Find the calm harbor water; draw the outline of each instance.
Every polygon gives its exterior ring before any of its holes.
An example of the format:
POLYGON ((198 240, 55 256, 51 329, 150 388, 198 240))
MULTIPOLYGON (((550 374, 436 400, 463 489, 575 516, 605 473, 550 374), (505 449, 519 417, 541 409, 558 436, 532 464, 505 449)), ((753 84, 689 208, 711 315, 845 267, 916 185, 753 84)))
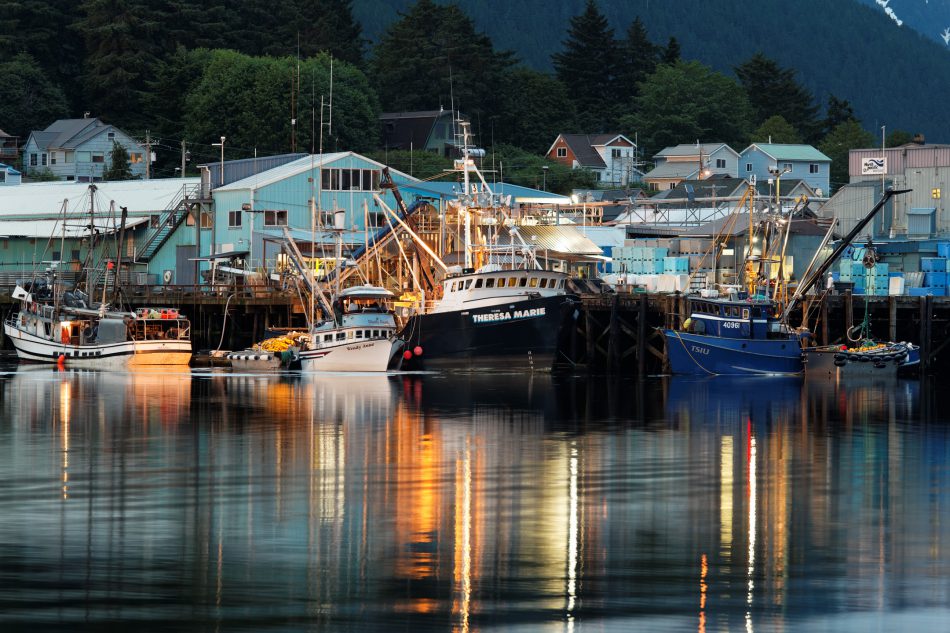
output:
POLYGON ((244 631, 874 631, 950 629, 950 429, 940 387, 917 380, 848 385, 783 379, 657 379, 642 383, 544 375, 244 375, 212 370, 99 373, 2 365, 0 374, 0 630, 244 631))

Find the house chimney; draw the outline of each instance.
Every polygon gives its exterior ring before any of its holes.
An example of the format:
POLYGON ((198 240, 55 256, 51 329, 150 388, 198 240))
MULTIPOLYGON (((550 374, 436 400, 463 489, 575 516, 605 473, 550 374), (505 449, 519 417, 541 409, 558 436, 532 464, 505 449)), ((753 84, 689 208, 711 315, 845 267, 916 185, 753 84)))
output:
POLYGON ((913 136, 912 142, 918 145, 924 145, 925 143, 925 138, 923 134, 922 133, 918 133, 913 136))

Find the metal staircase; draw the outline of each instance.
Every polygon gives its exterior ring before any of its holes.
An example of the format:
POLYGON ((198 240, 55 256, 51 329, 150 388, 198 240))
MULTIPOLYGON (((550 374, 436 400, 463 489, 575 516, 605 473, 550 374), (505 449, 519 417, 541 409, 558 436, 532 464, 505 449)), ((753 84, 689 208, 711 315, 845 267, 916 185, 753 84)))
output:
POLYGON ((168 206, 160 216, 158 226, 154 227, 137 253, 136 260, 145 263, 149 262, 177 228, 183 223, 193 205, 197 204, 197 199, 200 192, 200 185, 182 187, 181 193, 172 204, 168 206))

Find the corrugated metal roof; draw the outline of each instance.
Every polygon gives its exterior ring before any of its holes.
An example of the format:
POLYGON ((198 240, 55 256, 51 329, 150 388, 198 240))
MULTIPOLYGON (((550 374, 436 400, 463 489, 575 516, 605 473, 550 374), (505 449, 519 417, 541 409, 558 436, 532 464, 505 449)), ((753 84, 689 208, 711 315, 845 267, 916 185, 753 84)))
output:
MULTIPOLYGON (((64 233, 61 222, 54 220, 20 220, 14 221, 0 220, 0 236, 7 238, 15 237, 32 238, 47 238, 53 236, 58 237, 65 234, 66 238, 77 238, 86 237, 89 233, 90 224, 87 218, 84 224, 80 218, 73 217, 67 222, 64 233)), ((117 233, 120 229, 117 218, 97 218, 94 223, 95 229, 102 234, 108 234, 117 233)), ((131 228, 149 221, 148 217, 130 219, 126 221, 126 228, 131 228)))
MULTIPOLYGON (((350 151, 325 154, 308 155, 280 166, 217 188, 213 191, 253 191, 280 181, 309 171, 316 168, 321 168, 341 159, 352 156, 382 168, 386 166, 381 163, 350 151)), ((417 179, 397 170, 390 168, 390 173, 404 178, 410 181, 416 181, 417 179)))
POLYGON ((784 144, 754 143, 743 151, 743 154, 754 147, 761 151, 775 160, 797 160, 822 161, 831 162, 831 159, 812 146, 803 144, 784 144))
POLYGON ((279 155, 224 161, 224 179, 223 184, 220 176, 221 168, 221 163, 216 161, 197 165, 208 170, 208 182, 213 186, 227 185, 253 176, 308 156, 306 153, 292 153, 279 155))
MULTIPOLYGON (((570 198, 559 194, 507 183, 496 183, 490 185, 493 193, 512 197, 512 204, 528 203, 557 204, 567 205, 572 203, 570 198)), ((453 181, 427 181, 401 185, 400 190, 417 193, 423 196, 430 195, 448 199, 457 197, 463 188, 460 183, 453 181)))
MULTIPOLYGON (((585 235, 582 228, 574 225, 535 225, 516 227, 526 245, 536 245, 538 249, 569 255, 603 255, 602 249, 585 235)), ((512 236, 511 230, 504 226, 499 232, 497 246, 502 247, 511 246, 513 241, 516 247, 521 247, 521 241, 512 236)))
MULTIPOLYGON (((0 216, 56 215, 61 213, 64 200, 68 200, 67 211, 80 210, 89 206, 89 183, 59 181, 55 182, 30 183, 7 187, 0 187, 0 216)), ((130 213, 163 211, 181 197, 183 187, 193 188, 201 183, 199 178, 181 178, 176 179, 162 179, 96 182, 97 205, 104 210, 108 209, 110 201, 115 201, 116 208, 127 207, 130 213)))
POLYGON ((725 143, 703 143, 698 146, 695 144, 681 144, 674 146, 665 148, 653 156, 655 157, 668 157, 699 156, 701 153, 707 156, 723 147, 725 147, 737 155, 739 154, 725 143))

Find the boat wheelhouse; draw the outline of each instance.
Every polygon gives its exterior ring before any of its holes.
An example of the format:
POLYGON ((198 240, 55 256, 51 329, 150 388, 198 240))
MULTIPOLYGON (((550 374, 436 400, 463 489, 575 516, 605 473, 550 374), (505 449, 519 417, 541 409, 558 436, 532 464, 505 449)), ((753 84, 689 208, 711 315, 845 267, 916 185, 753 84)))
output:
POLYGON ((797 374, 802 372, 802 333, 791 329, 781 320, 777 304, 765 297, 749 297, 739 292, 727 298, 689 297, 688 319, 684 323, 683 330, 663 329, 671 371, 676 374, 725 375, 750 374, 797 374))
POLYGON ((310 330, 309 339, 305 349, 300 352, 301 369, 305 371, 386 371, 390 366, 398 364, 399 353, 405 343, 396 334, 397 328, 391 306, 394 296, 390 291, 380 287, 365 285, 348 288, 340 292, 334 299, 334 319, 315 324, 310 330))

